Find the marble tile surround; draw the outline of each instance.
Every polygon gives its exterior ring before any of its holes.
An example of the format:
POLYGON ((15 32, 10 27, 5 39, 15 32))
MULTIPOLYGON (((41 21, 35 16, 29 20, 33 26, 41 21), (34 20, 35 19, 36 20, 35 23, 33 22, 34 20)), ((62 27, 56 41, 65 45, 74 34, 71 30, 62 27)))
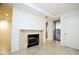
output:
POLYGON ((24 29, 20 30, 20 43, 19 47, 20 45, 20 50, 27 48, 28 42, 28 35, 31 34, 39 34, 39 47, 43 42, 43 31, 41 30, 27 30, 24 29))

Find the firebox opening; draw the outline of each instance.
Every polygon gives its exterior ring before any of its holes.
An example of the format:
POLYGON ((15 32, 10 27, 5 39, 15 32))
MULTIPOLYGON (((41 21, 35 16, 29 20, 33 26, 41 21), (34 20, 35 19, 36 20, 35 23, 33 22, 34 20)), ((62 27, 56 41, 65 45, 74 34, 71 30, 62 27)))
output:
POLYGON ((28 47, 30 47, 34 46, 39 45, 39 34, 29 34, 28 37, 28 47))

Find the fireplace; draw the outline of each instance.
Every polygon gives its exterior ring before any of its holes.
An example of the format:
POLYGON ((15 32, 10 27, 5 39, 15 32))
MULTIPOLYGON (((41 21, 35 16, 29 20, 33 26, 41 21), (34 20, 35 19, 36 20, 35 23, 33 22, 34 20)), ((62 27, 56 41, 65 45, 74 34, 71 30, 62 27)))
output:
POLYGON ((31 47, 37 45, 39 45, 39 34, 28 34, 28 42, 27 47, 31 47))
POLYGON ((31 30, 21 29, 20 32, 20 43, 19 48, 20 50, 25 49, 29 47, 32 47, 37 45, 40 46, 43 44, 43 30, 31 30))

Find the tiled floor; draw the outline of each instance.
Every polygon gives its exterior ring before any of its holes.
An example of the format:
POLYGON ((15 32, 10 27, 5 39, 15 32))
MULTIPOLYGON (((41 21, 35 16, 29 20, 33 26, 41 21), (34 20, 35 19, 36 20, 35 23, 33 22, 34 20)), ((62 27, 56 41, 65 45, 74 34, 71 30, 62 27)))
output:
POLYGON ((60 46, 59 42, 57 41, 53 41, 55 42, 48 43, 42 46, 37 46, 39 45, 31 47, 17 52, 11 54, 14 55, 79 55, 79 50, 76 50, 71 48, 60 46))

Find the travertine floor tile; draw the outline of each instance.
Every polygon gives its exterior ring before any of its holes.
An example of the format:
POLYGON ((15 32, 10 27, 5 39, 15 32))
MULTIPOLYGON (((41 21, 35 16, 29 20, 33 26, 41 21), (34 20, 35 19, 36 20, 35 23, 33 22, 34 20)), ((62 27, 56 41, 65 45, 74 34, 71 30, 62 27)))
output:
POLYGON ((61 46, 59 42, 57 41, 53 41, 55 42, 46 43, 45 45, 39 46, 38 45, 36 46, 31 47, 17 52, 13 53, 10 54, 15 55, 79 55, 79 50, 77 50, 70 48, 61 46))

